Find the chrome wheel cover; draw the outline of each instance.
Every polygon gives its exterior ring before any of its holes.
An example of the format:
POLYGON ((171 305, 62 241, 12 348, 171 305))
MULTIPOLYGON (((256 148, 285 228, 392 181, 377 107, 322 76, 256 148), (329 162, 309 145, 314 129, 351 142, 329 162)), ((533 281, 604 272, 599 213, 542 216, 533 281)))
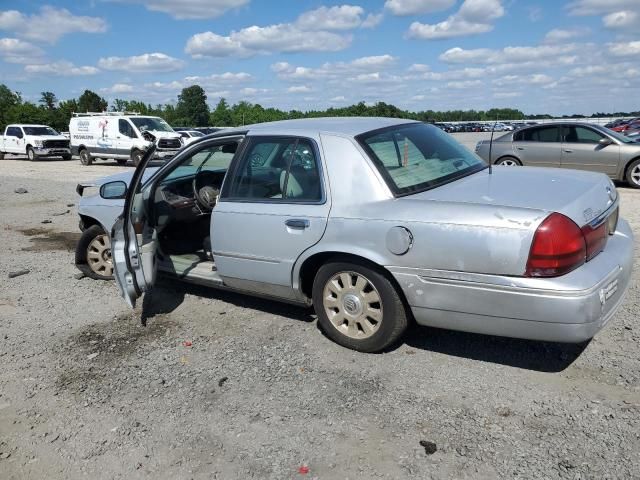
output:
POLYGON ((512 159, 503 159, 505 160, 501 160, 499 164, 503 166, 511 167, 515 166, 519 166, 518 162, 512 159))
POLYGON ((373 283, 360 273, 349 271, 338 273, 328 280, 323 291, 323 307, 330 322, 337 331, 350 338, 357 339, 367 339, 376 333, 380 327, 383 319, 383 307, 381 297, 373 283))
POLYGON ((630 177, 633 183, 637 185, 640 185, 640 165, 636 165, 631 171, 630 173, 630 177))
POLYGON ((113 275, 113 264, 111 255, 110 240, 109 236, 105 234, 97 236, 92 240, 87 248, 87 264, 92 271, 98 275, 105 277, 109 277, 113 275))

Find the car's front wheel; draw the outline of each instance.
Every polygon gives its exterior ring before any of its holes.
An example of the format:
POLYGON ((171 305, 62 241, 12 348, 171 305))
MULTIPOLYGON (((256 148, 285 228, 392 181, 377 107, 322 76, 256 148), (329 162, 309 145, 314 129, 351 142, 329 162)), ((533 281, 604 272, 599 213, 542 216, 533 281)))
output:
POLYGON ((28 147, 26 152, 27 154, 27 156, 30 161, 34 161, 38 158, 33 148, 32 147, 28 147))
POLYGON ((640 188, 640 158, 631 163, 627 169, 626 178, 627 182, 631 187, 636 188, 640 188))
POLYGON ((88 166, 92 164, 93 160, 93 158, 87 149, 81 149, 79 153, 80 160, 82 165, 88 166))
POLYGON ((508 157, 503 157, 499 159, 494 163, 497 165, 507 166, 509 167, 518 166, 522 166, 522 164, 519 160, 514 157, 510 157, 506 156, 508 157))
POLYGON ((93 225, 84 231, 76 247, 76 267, 87 276, 94 279, 101 280, 109 280, 113 278, 113 265, 111 253, 110 236, 98 225, 93 225))
POLYGON ((319 325, 326 335, 339 344, 358 351, 367 352, 377 352, 383 350, 396 342, 405 332, 408 322, 405 307, 399 294, 392 282, 381 272, 362 263, 340 262, 332 262, 322 266, 316 274, 313 287, 313 302, 319 325))

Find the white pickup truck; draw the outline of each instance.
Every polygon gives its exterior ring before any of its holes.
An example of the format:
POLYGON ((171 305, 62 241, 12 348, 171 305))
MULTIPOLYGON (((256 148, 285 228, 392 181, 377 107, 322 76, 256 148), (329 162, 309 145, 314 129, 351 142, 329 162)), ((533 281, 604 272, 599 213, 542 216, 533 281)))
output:
POLYGON ((25 155, 32 161, 36 160, 41 157, 61 157, 66 160, 70 160, 71 156, 70 143, 69 139, 59 133, 52 128, 44 125, 20 124, 11 124, 6 127, 4 134, 0 139, 0 159, 3 159, 6 154, 25 155))

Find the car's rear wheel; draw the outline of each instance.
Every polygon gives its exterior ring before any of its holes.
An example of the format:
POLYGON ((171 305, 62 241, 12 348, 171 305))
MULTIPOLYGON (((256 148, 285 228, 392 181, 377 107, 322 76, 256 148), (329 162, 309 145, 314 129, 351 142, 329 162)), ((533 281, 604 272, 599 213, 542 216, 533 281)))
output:
POLYGON ((36 161, 38 157, 37 156, 35 153, 34 149, 31 147, 27 147, 27 151, 26 151, 28 159, 31 161, 36 161))
POLYGON ((83 165, 88 166, 92 164, 93 160, 93 158, 87 149, 81 149, 79 153, 80 160, 82 164, 83 165))
POLYGON ((640 188, 640 158, 631 163, 627 169, 626 178, 627 182, 631 187, 636 188, 640 188))
POLYGON ((316 274, 313 287, 313 302, 319 325, 326 335, 339 344, 358 351, 369 352, 377 352, 383 350, 396 342, 406 330, 408 322, 405 307, 396 288, 383 273, 364 264, 347 262, 332 262, 322 266, 316 274))
POLYGON ((109 280, 113 278, 113 263, 111 253, 110 236, 98 225, 93 225, 84 231, 76 247, 76 266, 88 277, 99 280, 109 280))
POLYGON ((522 166, 522 164, 519 160, 514 157, 507 156, 499 159, 494 163, 497 165, 507 166, 509 167, 518 166, 522 166))

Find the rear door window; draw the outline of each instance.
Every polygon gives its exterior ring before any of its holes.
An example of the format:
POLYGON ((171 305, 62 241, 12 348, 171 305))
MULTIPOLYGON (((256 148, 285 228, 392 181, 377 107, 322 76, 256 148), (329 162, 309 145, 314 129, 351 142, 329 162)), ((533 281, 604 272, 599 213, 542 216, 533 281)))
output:
POLYGON ((533 142, 560 142, 559 127, 555 126, 543 126, 545 127, 540 127, 521 130, 514 135, 514 141, 533 142))

